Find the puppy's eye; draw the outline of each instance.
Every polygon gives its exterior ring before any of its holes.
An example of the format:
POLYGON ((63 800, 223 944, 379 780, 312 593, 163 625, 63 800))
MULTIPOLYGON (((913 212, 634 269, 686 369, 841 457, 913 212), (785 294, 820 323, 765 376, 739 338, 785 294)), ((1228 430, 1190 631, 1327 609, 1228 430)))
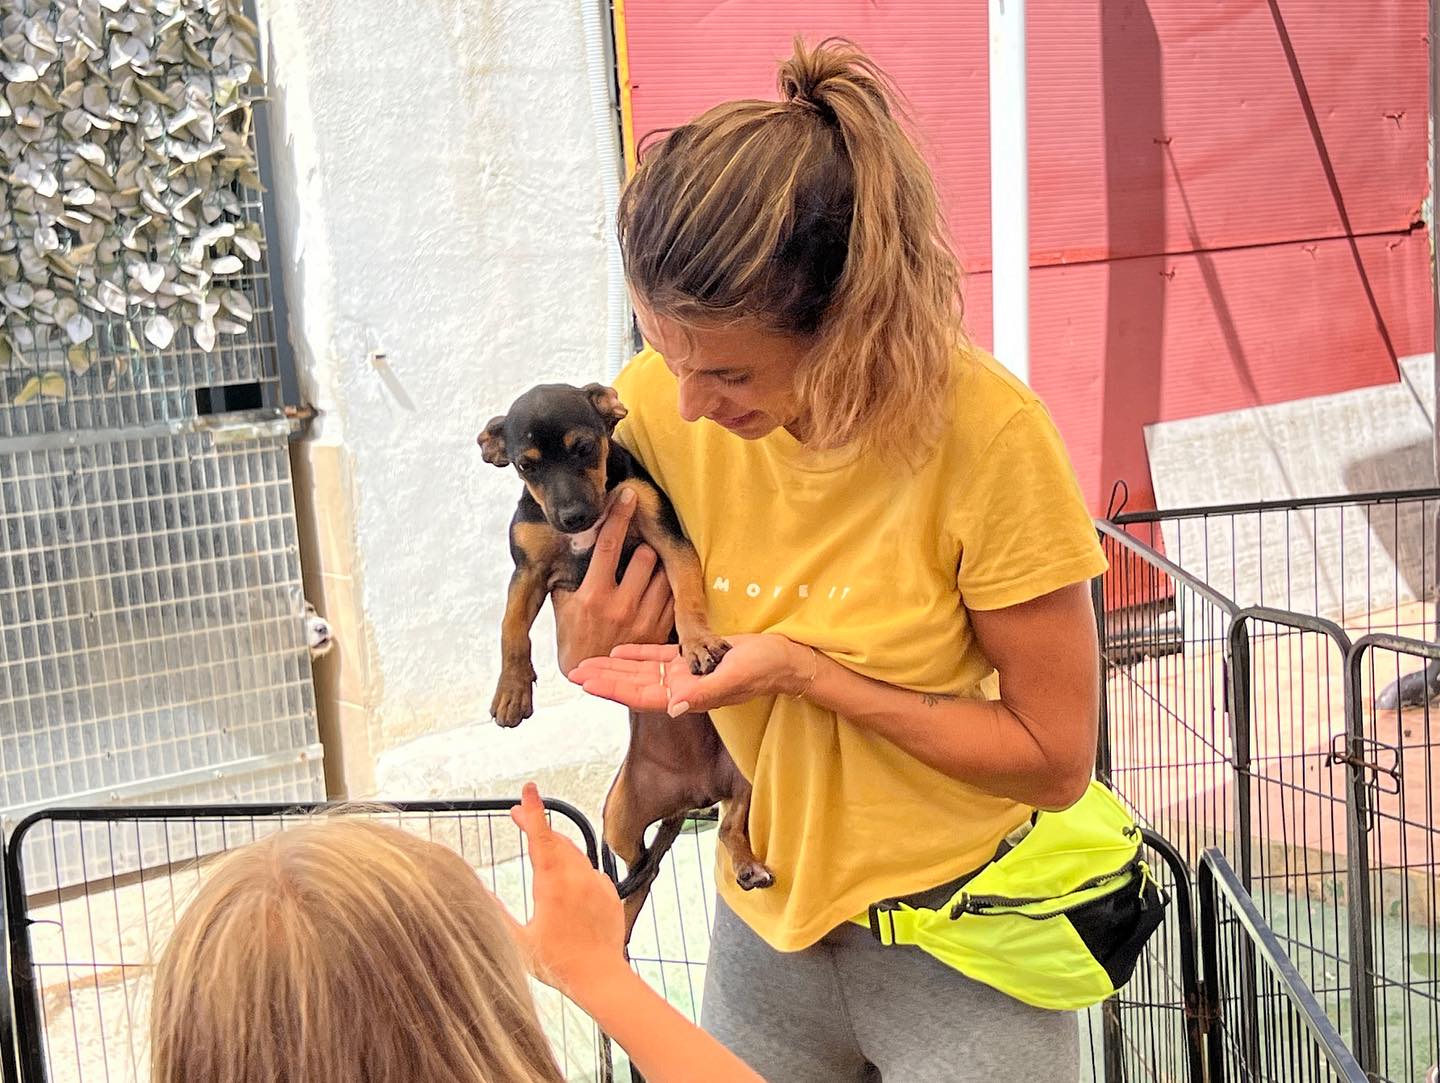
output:
POLYGON ((595 451, 595 445, 592 440, 584 439, 579 439, 574 442, 571 447, 571 451, 572 455, 578 458, 582 458, 590 456, 595 451))

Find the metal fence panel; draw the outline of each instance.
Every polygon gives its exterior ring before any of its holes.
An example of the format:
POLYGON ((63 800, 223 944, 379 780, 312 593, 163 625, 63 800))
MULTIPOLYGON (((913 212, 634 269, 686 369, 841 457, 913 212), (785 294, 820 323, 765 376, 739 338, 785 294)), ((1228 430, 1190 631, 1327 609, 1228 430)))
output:
MULTIPOLYGON (((304 641, 303 596, 285 428, 229 440, 214 432, 186 432, 0 454, 0 805, 9 827, 31 810, 61 798, 89 804, 125 799, 175 800, 201 786, 219 798, 321 796, 323 787, 308 651, 304 641)), ((74 851, 60 850, 48 875, 63 880, 85 876, 74 851)))
POLYGON ((1232 653, 1246 656, 1244 697, 1234 718, 1239 740, 1228 785, 1235 789, 1242 809, 1238 832, 1225 849, 1256 905, 1317 998, 1350 1041, 1366 1029, 1351 967, 1354 946, 1350 920, 1352 894, 1364 890, 1364 872, 1357 871, 1349 837, 1354 795, 1342 750, 1348 745, 1348 718, 1345 708, 1343 662, 1350 640, 1338 626, 1320 618, 1257 608, 1241 612, 1232 626, 1232 653))
POLYGON ((1157 884, 1171 900, 1164 921, 1146 946, 1130 982, 1115 995, 1085 1015, 1082 1024, 1082 1079, 1160 1083, 1203 1083, 1204 1040, 1195 919, 1189 868, 1177 850, 1165 838, 1144 830, 1145 854, 1157 884))
POLYGON ((1139 596, 1167 599, 1161 607, 1100 606, 1104 691, 1098 772, 1144 824, 1169 839, 1192 869, 1205 849, 1233 839, 1242 809, 1229 779, 1237 741, 1232 704, 1245 679, 1243 659, 1232 658, 1230 633, 1238 607, 1122 528, 1101 523, 1101 541, 1116 578, 1110 585, 1110 596, 1123 599, 1139 596), (1183 632, 1174 618, 1177 612, 1189 613, 1189 625, 1183 632))
MULTIPOLYGON (((189 191, 190 211, 169 208, 170 236, 203 271, 181 266, 182 276, 203 275, 204 305, 214 305, 219 333, 210 344, 178 319, 173 337, 146 335, 164 290, 144 278, 174 272, 174 246, 121 243, 120 235, 143 224, 118 213, 96 251, 103 280, 130 275, 142 288, 121 290, 96 310, 83 295, 58 299, 82 304, 83 328, 73 335, 35 307, 8 308, 0 365, 0 819, 7 829, 42 804, 140 800, 321 798, 325 792, 308 654, 288 452, 291 425, 284 416, 283 299, 275 288, 272 210, 260 186, 240 176, 189 191), (223 261, 198 258, 185 216, 220 239, 205 242, 233 249, 223 261)), ((190 42, 222 35, 227 56, 250 63, 239 0, 180 11, 190 42)), ((229 108, 223 121, 232 147, 246 145, 258 158, 261 184, 269 177, 262 89, 246 83, 240 93, 255 100, 253 113, 229 108)), ((25 247, 38 193, 12 178, 0 190, 0 251, 25 247)), ((94 133, 90 169, 119 169, 117 147, 134 137, 128 112, 116 102, 113 125, 94 133)), ((67 843, 31 872, 59 884, 91 875, 67 843)), ((46 161, 72 157, 74 139, 51 119, 27 145, 46 161)), ((31 16, 51 29, 89 17, 70 0, 32 6, 31 16)), ((76 53, 78 37, 59 33, 60 56, 40 81, 102 62, 76 53)), ((69 226, 52 230, 59 256, 82 240, 69 226)), ((104 69, 102 82, 134 92, 132 72, 104 69)), ((95 196, 67 172, 64 191, 78 199, 95 196)), ((175 166, 166 183, 186 180, 175 166)))
MULTIPOLYGON (((143 1083, 148 1077, 148 1010, 151 967, 173 923, 204 878, 210 857, 296 824, 320 806, 281 804, 58 810, 36 814, 17 828, 5 867, 12 974, 23 1083, 143 1083), (89 876, 82 884, 36 889, 32 862, 73 842, 80 847, 89 876)), ((456 850, 515 915, 528 919, 530 873, 521 835, 508 816, 510 800, 403 803, 364 813, 456 850)), ((567 1079, 587 1083, 611 1079, 610 1045, 584 1012, 550 988, 532 982, 542 1021, 567 1079)), ((595 832, 583 815, 563 802, 547 801, 552 824, 584 849, 598 866, 595 832)))
POLYGON ((1355 642, 1348 664, 1356 726, 1354 766, 1363 806, 1355 830, 1367 877, 1360 931, 1365 943, 1366 986, 1372 1025, 1365 1052, 1373 1059, 1373 1076, 1394 1081, 1418 1080, 1440 1060, 1440 815, 1440 720, 1431 701, 1402 706, 1384 695, 1399 679, 1440 665, 1440 645, 1389 635, 1374 635, 1355 642))
MULTIPOLYGON (((1178 853, 1164 839, 1146 832, 1147 857, 1158 885, 1172 897, 1163 924, 1147 944, 1132 980, 1116 997, 1079 1018, 1082 1081, 1147 1083, 1201 1083, 1203 1049, 1193 907, 1186 869, 1178 853)), ((638 974, 695 1023, 700 1021, 715 896, 716 820, 711 813, 692 816, 666 857, 634 930, 630 947, 631 964, 638 974)), ((617 1078, 625 1079, 629 1066, 622 1049, 615 1049, 617 1078)), ((603 858, 613 875, 613 862, 607 850, 603 858)))
POLYGON ((1412 492, 1141 513, 1100 525, 1107 549, 1122 554, 1100 592, 1107 683, 1101 762, 1113 761, 1116 788, 1146 819, 1168 811, 1168 826, 1192 862, 1196 843, 1222 850, 1321 1008, 1373 1078, 1409 1082, 1420 1078, 1436 1058, 1436 812, 1438 768, 1428 702, 1440 689, 1440 647, 1396 633, 1434 637, 1437 489, 1412 492))
POLYGON ((1366 1075, 1284 951, 1239 878, 1218 849, 1205 853, 1198 876, 1201 911, 1201 941, 1205 967, 1209 1022, 1208 1045, 1209 1079, 1214 1083, 1233 1080, 1248 1083, 1366 1083, 1366 1075))
POLYGON ((1427 489, 1308 500, 1279 501, 1116 515, 1116 524, 1150 541, 1154 530, 1161 535, 1155 545, 1169 560, 1240 607, 1260 606, 1318 616, 1365 629, 1424 635, 1433 624, 1424 603, 1433 599, 1436 584, 1437 546, 1436 514, 1440 509, 1440 489, 1427 489))

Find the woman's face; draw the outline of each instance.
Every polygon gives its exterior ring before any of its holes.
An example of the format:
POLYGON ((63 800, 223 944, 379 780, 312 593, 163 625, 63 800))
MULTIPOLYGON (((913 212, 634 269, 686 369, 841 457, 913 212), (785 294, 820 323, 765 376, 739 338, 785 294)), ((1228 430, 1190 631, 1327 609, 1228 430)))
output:
POLYGON ((679 384, 678 404, 682 418, 691 423, 706 418, 745 439, 759 439, 782 425, 794 432, 799 420, 794 390, 795 374, 810 344, 805 339, 779 334, 748 323, 712 328, 685 326, 655 313, 632 295, 639 327, 646 341, 659 351, 679 384))

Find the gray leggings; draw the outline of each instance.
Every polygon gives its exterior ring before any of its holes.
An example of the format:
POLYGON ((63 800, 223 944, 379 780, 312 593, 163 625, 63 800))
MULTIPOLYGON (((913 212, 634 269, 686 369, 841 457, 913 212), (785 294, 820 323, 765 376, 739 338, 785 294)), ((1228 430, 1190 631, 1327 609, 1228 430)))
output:
POLYGON ((880 945, 867 930, 847 923, 826 935, 818 944, 796 953, 776 953, 718 899, 702 1006, 702 1026, 772 1083, 1027 1083, 1039 1079, 1071 1082, 1078 1078, 1078 1020, 1076 1014, 1035 1009, 965 977, 914 947, 880 945))

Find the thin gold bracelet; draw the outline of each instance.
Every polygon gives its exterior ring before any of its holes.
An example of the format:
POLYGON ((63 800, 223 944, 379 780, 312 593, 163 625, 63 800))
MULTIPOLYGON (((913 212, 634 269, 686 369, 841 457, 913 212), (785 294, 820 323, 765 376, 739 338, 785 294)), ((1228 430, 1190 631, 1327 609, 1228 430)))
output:
POLYGON ((795 694, 794 698, 801 699, 805 699, 811 689, 815 680, 818 675, 819 665, 819 651, 812 645, 807 645, 812 653, 812 671, 808 680, 802 690, 795 694))

